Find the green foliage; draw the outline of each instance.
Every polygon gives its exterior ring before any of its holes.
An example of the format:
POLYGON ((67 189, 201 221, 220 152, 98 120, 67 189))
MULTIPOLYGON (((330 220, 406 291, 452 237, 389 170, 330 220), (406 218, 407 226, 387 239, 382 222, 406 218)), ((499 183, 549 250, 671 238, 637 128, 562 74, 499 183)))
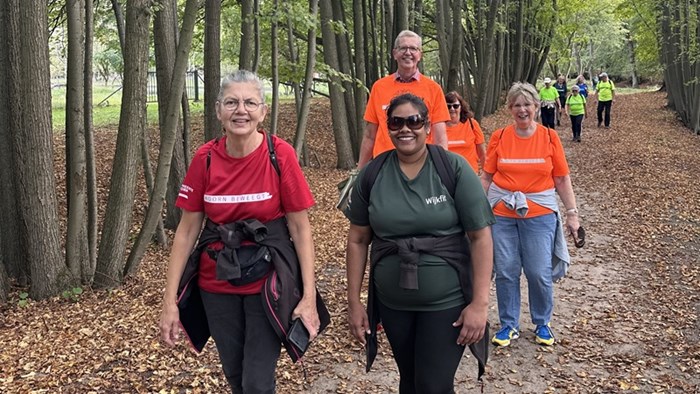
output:
POLYGON ((78 302, 80 297, 83 293, 83 289, 80 287, 75 287, 73 288, 68 290, 62 291, 61 296, 64 300, 72 302, 78 302))
POLYGON ((29 300, 30 302, 29 295, 27 292, 21 292, 20 294, 19 292, 19 297, 18 306, 21 307, 25 307, 29 305, 29 300))

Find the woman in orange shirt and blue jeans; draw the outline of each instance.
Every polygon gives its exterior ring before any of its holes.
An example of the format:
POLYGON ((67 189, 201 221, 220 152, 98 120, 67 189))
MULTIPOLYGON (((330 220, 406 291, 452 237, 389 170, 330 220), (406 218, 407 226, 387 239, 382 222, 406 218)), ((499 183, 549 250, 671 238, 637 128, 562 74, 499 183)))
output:
POLYGON ((553 308, 553 282, 565 275, 569 258, 563 233, 556 194, 560 197, 566 208, 566 228, 575 234, 579 227, 575 197, 569 175, 569 169, 560 140, 556 132, 535 122, 535 117, 540 104, 538 93, 532 85, 525 83, 515 83, 508 92, 507 103, 515 123, 493 132, 487 150, 487 158, 481 180, 496 217, 496 223, 492 227, 494 247, 494 266, 499 316, 501 327, 491 341, 498 346, 507 346, 520 335, 520 275, 524 271, 528 284, 529 303, 532 322, 535 326, 535 342, 545 345, 552 345, 555 340, 550 324, 553 308))

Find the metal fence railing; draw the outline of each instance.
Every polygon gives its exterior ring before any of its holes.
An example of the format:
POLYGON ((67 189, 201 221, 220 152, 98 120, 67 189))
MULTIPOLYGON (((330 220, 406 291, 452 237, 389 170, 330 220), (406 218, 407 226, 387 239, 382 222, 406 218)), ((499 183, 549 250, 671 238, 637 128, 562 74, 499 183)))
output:
MULTIPOLYGON (((203 99, 204 87, 202 70, 194 69, 187 72, 185 86, 188 99, 197 102, 203 99)), ((147 102, 157 102, 157 80, 155 71, 148 71, 147 92, 147 102)))

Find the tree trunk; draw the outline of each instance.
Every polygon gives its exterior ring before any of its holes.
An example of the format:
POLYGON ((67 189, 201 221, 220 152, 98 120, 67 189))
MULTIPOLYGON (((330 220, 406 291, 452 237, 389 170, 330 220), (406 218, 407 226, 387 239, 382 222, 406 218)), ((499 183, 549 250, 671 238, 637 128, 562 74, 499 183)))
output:
POLYGON ((354 29, 355 78, 357 82, 353 86, 354 90, 355 106, 355 121, 359 131, 354 137, 353 144, 354 149, 353 157, 359 159, 359 152, 362 138, 364 121, 364 111, 367 101, 366 56, 367 51, 366 30, 362 7, 363 1, 353 1, 353 7, 354 21, 353 25, 354 29))
POLYGON ((146 90, 147 82, 150 9, 151 0, 131 0, 127 6, 125 54, 124 59, 124 86, 116 148, 105 216, 98 254, 97 267, 94 284, 98 288, 109 288, 121 284, 123 276, 124 256, 132 226, 133 206, 139 151, 140 137, 146 125, 145 111, 147 94, 146 90))
POLYGON ((115 16, 116 24, 120 46, 122 53, 124 53, 125 43, 126 39, 125 27, 126 24, 124 16, 119 0, 111 0, 112 6, 113 11, 115 16))
MULTIPOLYGON (((309 26, 307 34, 307 44, 308 42, 304 85, 300 109, 297 113, 297 126, 295 135, 294 146, 298 160, 300 161, 305 141, 305 134, 308 121, 308 114, 310 109, 311 91, 315 66, 316 52, 316 42, 317 34, 315 24, 309 26)), ((309 13, 311 17, 315 19, 318 12, 318 0, 309 0, 309 13)), ((308 156, 303 156, 308 160, 308 156)))
POLYGON ((0 199, 0 257, 6 267, 8 275, 16 280, 19 285, 26 286, 28 282, 28 270, 26 254, 26 235, 21 224, 20 215, 17 155, 13 148, 14 132, 22 129, 22 115, 20 100, 21 95, 20 82, 24 76, 22 72, 20 50, 19 13, 13 11, 19 9, 19 0, 10 0, 0 3, 0 69, 6 71, 0 74, 0 91, 4 92, 0 97, 0 183, 3 188, 0 199))
MULTIPOLYGON (((140 142, 139 140, 141 160, 148 196, 151 196, 153 192, 154 183, 152 167, 151 168, 149 151, 150 143, 149 132, 148 127, 145 127, 140 137, 140 142)), ((162 217, 159 217, 154 237, 155 241, 163 248, 167 248, 168 244, 162 217)))
POLYGON ((85 145, 84 92, 85 58, 85 0, 68 0, 66 5, 67 11, 67 33, 68 37, 67 68, 66 101, 66 146, 67 158, 66 163, 67 175, 68 211, 66 241, 66 264, 70 270, 73 277, 82 279, 89 278, 92 274, 83 271, 90 267, 87 239, 87 183, 85 145))
POLYGON ((477 100, 475 107, 476 118, 480 118, 487 113, 487 104, 491 97, 493 86, 495 82, 494 74, 492 72, 493 66, 495 62, 495 47, 496 39, 495 28, 498 21, 498 9, 500 5, 500 0, 495 0, 490 2, 488 15, 484 21, 486 25, 485 31, 479 33, 483 40, 481 44, 483 48, 483 52, 478 60, 479 64, 478 68, 476 89, 477 93, 477 100))
MULTIPOLYGON (((296 47, 296 43, 294 39, 294 29, 291 2, 284 2, 287 22, 287 39, 289 50, 289 59, 292 64, 298 64, 299 60, 298 52, 296 47)), ((295 107, 297 114, 300 112, 302 103, 302 93, 300 92, 299 83, 296 81, 293 82, 293 88, 295 100, 295 107)), ((315 42, 314 47, 315 49, 315 42)))
POLYGON ((254 50, 252 62, 252 66, 251 71, 258 73, 259 66, 260 60, 261 47, 260 20, 260 13, 259 0, 253 0, 253 13, 254 17, 253 24, 254 50))
POLYGON ((276 135, 277 131, 279 112, 279 55, 278 38, 279 16, 278 10, 279 8, 279 0, 273 0, 273 6, 270 37, 271 47, 271 64, 272 86, 272 98, 270 116, 270 133, 276 135))
POLYGON ((21 68, 23 72, 21 83, 21 96, 14 98, 21 102, 23 113, 22 129, 16 130, 14 145, 17 161, 17 176, 19 180, 19 197, 23 228, 27 235, 28 247, 25 254, 29 266, 31 279, 30 296, 34 299, 42 299, 55 295, 72 281, 61 252, 59 235, 56 190, 53 171, 46 171, 53 168, 53 133, 51 119, 51 102, 48 39, 48 22, 47 3, 42 0, 25 0, 19 8, 20 19, 21 68))
POLYGON ((92 61, 93 53, 94 25, 94 0, 87 0, 85 6, 86 31, 84 67, 84 92, 83 96, 84 104, 84 130, 86 166, 87 196, 87 233, 89 264, 82 279, 83 284, 92 283, 96 266, 97 250, 97 229, 98 213, 97 189, 93 121, 93 101, 93 65, 92 61))
POLYGON ((205 8, 204 71, 204 139, 207 141, 214 139, 221 135, 221 131, 222 127, 216 115, 215 106, 219 89, 221 77, 221 57, 220 53, 221 49, 221 42, 220 38, 221 30, 221 0, 206 0, 205 8))
MULTIPOLYGON (((173 66, 175 62, 177 41, 177 0, 170 0, 167 2, 163 2, 163 6, 154 14, 154 41, 159 119, 159 125, 162 139, 166 122, 168 103, 168 98, 172 89, 173 71, 173 66)), ((175 205, 179 190, 186 172, 186 165, 184 157, 184 150, 182 140, 182 129, 179 124, 175 135, 177 139, 172 156, 166 198, 166 214, 163 223, 164 227, 175 231, 180 220, 181 212, 175 205)), ((178 110, 175 116, 180 118, 179 104, 178 110)), ((165 239, 158 235, 157 239, 165 239)), ((149 159, 147 154, 144 159, 149 159)))
POLYGON ((253 0, 241 0, 241 30, 239 62, 239 69, 252 71, 253 67, 254 45, 255 36, 254 38, 254 7, 253 0))
MULTIPOLYGON (((353 158, 352 148, 347 117, 347 110, 342 91, 340 77, 334 73, 330 75, 329 89, 331 100, 331 105, 333 129, 336 146, 337 158, 337 168, 342 169, 350 169, 355 167, 355 162, 353 158)), ((324 59, 331 69, 338 70, 339 68, 335 34, 331 26, 333 15, 331 0, 320 0, 319 5, 321 16, 321 22, 324 53, 324 59)))
POLYGON ((176 142, 179 106, 182 94, 187 63, 191 46, 195 22, 198 14, 199 0, 187 0, 181 30, 174 66, 170 95, 167 101, 167 112, 166 121, 161 132, 160 151, 154 189, 150 199, 144 222, 138 237, 132 249, 123 272, 126 275, 132 274, 136 271, 160 216, 166 191, 167 179, 173 154, 173 149, 176 142))
MULTIPOLYGON (((347 29, 343 29, 340 33, 336 32, 336 47, 338 55, 338 60, 339 70, 347 77, 344 79, 350 78, 354 79, 354 70, 351 66, 353 63, 347 29)), ((348 81, 343 81, 342 85, 344 92, 345 108, 347 112, 347 116, 348 128, 352 141, 360 139, 362 135, 363 131, 357 123, 356 118, 353 83, 348 81)), ((345 18, 342 2, 338 1, 332 1, 333 13, 333 20, 341 26, 347 26, 345 18)), ((356 152, 359 156, 359 149, 356 148, 356 152)), ((355 144, 350 145, 355 147, 355 144)))

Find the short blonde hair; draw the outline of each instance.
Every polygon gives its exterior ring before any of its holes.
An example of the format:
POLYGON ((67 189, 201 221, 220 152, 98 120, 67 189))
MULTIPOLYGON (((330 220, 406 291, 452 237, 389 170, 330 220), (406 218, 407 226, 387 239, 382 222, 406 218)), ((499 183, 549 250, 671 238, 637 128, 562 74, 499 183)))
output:
POLYGON ((508 91, 506 99, 508 108, 512 108, 515 102, 519 97, 523 97, 528 104, 533 104, 539 107, 540 103, 540 98, 538 93, 536 89, 532 84, 525 82, 515 82, 508 91))

